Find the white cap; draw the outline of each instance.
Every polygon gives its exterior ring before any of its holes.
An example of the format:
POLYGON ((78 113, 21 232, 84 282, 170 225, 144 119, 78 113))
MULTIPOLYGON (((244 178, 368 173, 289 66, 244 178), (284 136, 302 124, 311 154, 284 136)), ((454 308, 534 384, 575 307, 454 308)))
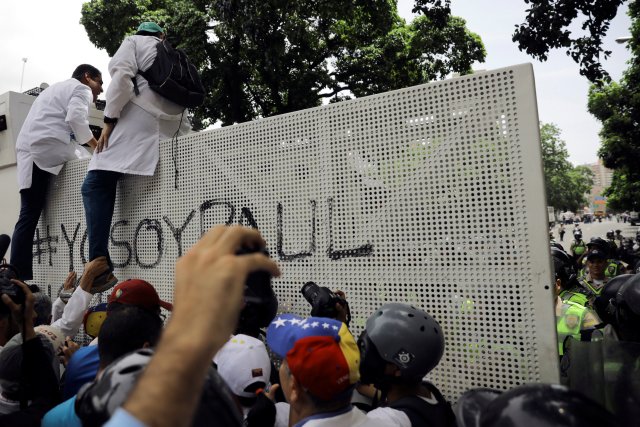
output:
POLYGON ((61 352, 63 347, 65 343, 65 337, 61 330, 57 328, 47 325, 41 325, 34 328, 35 332, 47 338, 51 343, 54 350, 54 354, 57 355, 61 352))
POLYGON ((268 385, 271 372, 271 363, 264 343, 260 340, 247 335, 239 334, 232 337, 219 351, 216 355, 213 360, 217 365, 219 374, 223 378, 234 394, 241 397, 254 397, 255 393, 248 392, 244 391, 246 387, 257 382, 261 382, 268 385))

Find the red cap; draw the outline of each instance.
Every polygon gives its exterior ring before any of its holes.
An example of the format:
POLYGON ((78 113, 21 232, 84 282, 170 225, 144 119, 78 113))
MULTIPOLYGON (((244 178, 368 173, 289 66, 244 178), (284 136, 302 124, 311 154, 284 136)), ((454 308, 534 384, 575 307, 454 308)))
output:
POLYGON ((355 382, 355 376, 350 374, 350 365, 335 338, 326 336, 310 336, 299 340, 287 354, 286 360, 291 372, 303 387, 316 397, 322 400, 329 401, 349 390, 355 382))
POLYGON ((149 310, 156 310, 159 306, 171 311, 172 309, 172 304, 161 300, 158 294, 151 284, 143 280, 137 279, 131 279, 120 283, 114 287, 107 303, 117 302, 123 304, 134 305, 149 310))

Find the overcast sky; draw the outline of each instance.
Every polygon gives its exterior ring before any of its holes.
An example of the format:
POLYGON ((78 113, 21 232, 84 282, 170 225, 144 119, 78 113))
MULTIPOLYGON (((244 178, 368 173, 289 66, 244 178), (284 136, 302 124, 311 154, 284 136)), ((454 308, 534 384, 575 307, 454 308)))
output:
MULTIPOLYGON (((474 65, 474 69, 492 69, 528 62, 534 63, 539 114, 541 121, 556 123, 561 129, 570 154, 570 160, 575 164, 595 162, 597 157, 599 123, 586 111, 588 81, 579 74, 577 65, 561 51, 552 52, 548 61, 541 64, 520 51, 511 40, 514 26, 524 21, 526 5, 523 0, 452 0, 453 13, 466 19, 468 28, 481 36, 487 51, 486 63, 474 65)), ((109 81, 107 70, 108 57, 105 51, 95 48, 89 41, 84 28, 79 23, 82 0, 19 0, 3 2, 0 20, 0 93, 20 90, 22 70, 24 65, 23 91, 37 86, 42 82, 52 83, 69 78, 76 65, 88 62, 102 70, 106 88, 109 81), (28 58, 25 65, 21 58, 28 58)), ((615 43, 615 38, 628 35, 630 22, 625 5, 612 23, 604 46, 613 52, 605 67, 615 79, 619 79, 629 57, 629 53, 624 46, 615 43)), ((410 21, 413 0, 399 0, 398 6, 401 16, 410 21)))

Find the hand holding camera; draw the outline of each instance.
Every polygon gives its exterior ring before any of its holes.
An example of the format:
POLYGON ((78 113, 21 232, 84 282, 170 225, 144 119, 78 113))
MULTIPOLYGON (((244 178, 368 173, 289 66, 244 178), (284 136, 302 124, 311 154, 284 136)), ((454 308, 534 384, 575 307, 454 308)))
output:
POLYGON ((7 295, 14 303, 19 305, 24 303, 25 299, 25 295, 22 289, 14 284, 18 277, 16 268, 9 264, 2 264, 0 267, 0 295, 7 295))
POLYGON ((332 292, 328 287, 321 287, 313 282, 307 282, 300 291, 304 297, 312 306, 311 316, 318 317, 325 317, 343 321, 348 327, 351 319, 350 310, 343 291, 332 292))
POLYGON ((0 283, 1 298, 4 306, 9 309, 14 319, 20 328, 23 334, 23 340, 26 341, 35 338, 36 334, 34 330, 34 320, 36 316, 34 305, 35 299, 29 287, 24 283, 15 279, 11 279, 10 282, 13 288, 8 286, 4 283, 0 283))

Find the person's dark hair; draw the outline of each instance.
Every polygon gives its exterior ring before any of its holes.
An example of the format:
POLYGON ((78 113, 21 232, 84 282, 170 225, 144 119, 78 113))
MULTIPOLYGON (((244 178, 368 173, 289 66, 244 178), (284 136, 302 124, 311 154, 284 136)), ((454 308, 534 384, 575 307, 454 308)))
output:
POLYGON ((152 36, 160 38, 161 37, 163 33, 161 32, 155 32, 143 31, 139 31, 135 33, 135 35, 148 36, 152 36))
POLYGON ((162 331, 163 323, 161 318, 139 307, 130 305, 122 305, 110 311, 101 327, 98 337, 98 350, 101 368, 104 368, 123 355, 142 348, 144 344, 149 343, 152 347, 156 344, 162 331))
MULTIPOLYGON (((256 402, 258 394, 253 395, 255 396, 249 397, 240 396, 236 395, 236 397, 241 405, 245 407, 252 407, 256 402)), ((263 389, 267 386, 264 382, 258 381, 253 383, 246 387, 243 391, 251 393, 255 393, 258 389, 263 389)))
POLYGON ((33 326, 48 325, 51 323, 52 303, 49 296, 43 292, 37 292, 33 294, 35 299, 34 304, 34 309, 36 313, 36 319, 33 326))
POLYGON ((144 310, 153 315, 160 317, 161 311, 161 307, 157 306, 153 309, 149 308, 149 309, 143 307, 139 305, 122 303, 116 301, 108 302, 107 308, 107 312, 115 311, 123 307, 134 306, 144 310))
POLYGON ((81 64, 73 71, 72 77, 80 82, 85 73, 89 73, 90 78, 99 78, 102 74, 97 68, 91 65, 87 64, 81 64))

